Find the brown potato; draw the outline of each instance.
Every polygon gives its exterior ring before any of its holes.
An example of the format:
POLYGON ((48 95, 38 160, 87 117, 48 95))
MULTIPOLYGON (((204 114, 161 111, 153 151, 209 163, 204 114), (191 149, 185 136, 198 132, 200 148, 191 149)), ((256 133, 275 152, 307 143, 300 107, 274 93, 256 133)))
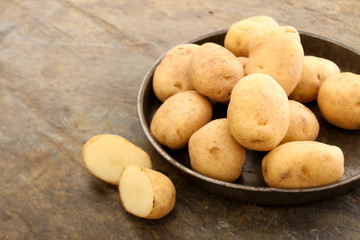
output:
POLYGON ((279 188, 305 188, 322 186, 336 182, 340 180, 344 173, 344 156, 342 150, 338 147, 314 141, 295 141, 282 144, 271 151, 262 159, 262 172, 264 179, 268 186, 279 188))
POLYGON ((289 96, 289 98, 297 101, 302 103, 306 103, 316 101, 318 93, 320 86, 325 79, 330 76, 341 72, 339 68, 334 62, 323 58, 312 56, 304 56, 304 62, 303 71, 299 82, 293 91, 289 96))
POLYGON ((304 52, 300 40, 300 36, 297 30, 290 26, 281 26, 277 27, 273 27, 263 33, 261 37, 258 37, 250 47, 249 52, 249 58, 245 70, 245 74, 248 75, 254 73, 264 73, 269 75, 275 79, 283 88, 288 96, 293 90, 294 90, 300 79, 302 73, 304 60, 304 52))
POLYGON ((195 50, 193 53, 190 69, 191 80, 194 87, 197 91, 215 101, 224 103, 229 101, 232 89, 236 82, 244 76, 244 70, 239 60, 229 51, 225 48, 215 43, 205 43, 195 50))
POLYGON ((289 100, 290 114, 290 122, 288 130, 284 138, 281 142, 282 143, 293 141, 306 141, 315 140, 319 133, 320 126, 318 121, 314 113, 309 109, 305 106, 299 102, 293 100, 289 100))
POLYGON ((240 145, 252 150, 264 151, 268 151, 276 147, 284 137, 288 129, 290 116, 288 99, 286 94, 282 87, 271 77, 265 74, 259 73, 255 73, 247 76, 241 79, 235 86, 233 90, 227 112, 228 123, 230 132, 240 145))
POLYGON ((153 79, 153 89, 155 94, 160 101, 164 101, 171 96, 178 92, 190 90, 194 90, 190 77, 189 73, 189 69, 192 53, 200 45, 194 44, 181 44, 169 50, 156 68, 154 72, 153 79))
POLYGON ((330 123, 338 127, 350 130, 360 130, 360 75, 348 72, 344 72, 330 76, 324 81, 320 87, 317 100, 319 108, 324 118, 330 123))
POLYGON ((205 97, 195 91, 187 91, 183 92, 180 92, 167 99, 157 110, 150 124, 150 131, 153 137, 160 143, 172 149, 179 149, 185 147, 188 143, 188 141, 192 134, 211 120, 212 114, 212 107, 210 101, 205 97))
POLYGON ((255 17, 250 17, 237 22, 231 25, 225 37, 224 44, 225 48, 231 51, 235 56, 239 56, 248 57, 249 55, 249 46, 253 40, 263 33, 264 30, 275 26, 280 26, 273 18, 266 16, 253 16, 255 17))
POLYGON ((220 180, 229 182, 233 182, 240 176, 245 159, 246 153, 244 148, 234 139, 229 130, 226 117, 221 119, 217 119, 210 122, 201 128, 192 135, 189 141, 189 152, 191 167, 196 171, 206 176, 220 180))

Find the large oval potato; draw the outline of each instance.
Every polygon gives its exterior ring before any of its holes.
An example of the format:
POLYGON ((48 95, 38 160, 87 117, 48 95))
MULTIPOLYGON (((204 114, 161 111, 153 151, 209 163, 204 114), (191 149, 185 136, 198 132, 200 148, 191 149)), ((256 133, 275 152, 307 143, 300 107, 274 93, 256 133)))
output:
POLYGON ((244 70, 240 61, 228 50, 220 45, 208 42, 202 45, 193 52, 190 68, 191 81, 195 89, 200 93, 215 101, 225 103, 229 101, 232 89, 236 82, 244 76, 244 70))
POLYGON ((290 26, 281 26, 277 27, 273 27, 264 32, 261 37, 257 37, 249 49, 249 57, 245 69, 246 76, 253 73, 264 73, 269 75, 275 79, 283 88, 288 96, 293 90, 294 90, 300 79, 302 73, 304 60, 304 52, 300 40, 300 36, 297 30, 290 26))
POLYGON ((281 142, 282 143, 293 141, 311 141, 316 139, 319 133, 320 127, 319 123, 314 113, 308 108, 304 105, 299 102, 293 100, 289 100, 290 114, 290 122, 288 130, 284 138, 281 142))
POLYGON ((255 17, 250 17, 237 22, 231 25, 226 34, 224 41, 224 46, 229 50, 236 56, 248 57, 249 53, 249 46, 252 41, 257 37, 262 34, 264 30, 276 26, 280 25, 272 18, 268 16, 253 16, 255 17))
POLYGON ((157 110, 150 124, 150 131, 154 138, 160 143, 172 149, 179 149, 186 146, 191 135, 200 128, 211 120, 212 114, 212 107, 210 102, 207 98, 195 91, 186 91, 184 92, 180 92, 168 98, 157 110))
POLYGON ((241 79, 235 86, 232 92, 231 99, 228 108, 227 114, 229 129, 234 138, 243 146, 249 149, 263 151, 268 151, 276 147, 284 137, 288 129, 290 116, 288 99, 286 94, 282 87, 271 77, 265 74, 259 73, 249 75, 241 79))
POLYGON ((189 141, 189 150, 190 162, 192 169, 206 176, 214 178, 222 181, 233 182, 240 176, 245 159, 246 153, 244 148, 234 139, 229 130, 226 117, 221 119, 217 119, 210 122, 201 128, 192 135, 189 141))
POLYGON ((282 144, 271 151, 262 159, 262 172, 264 179, 268 186, 280 188, 305 188, 321 186, 336 182, 341 179, 344 173, 344 156, 342 150, 338 147, 314 141, 295 141, 282 144))
POLYGON ((360 130, 360 75, 348 72, 336 74, 327 78, 320 87, 317 100, 320 110, 324 118, 330 123, 334 125, 345 129, 354 130, 360 130))
POLYGON ((333 62, 327 59, 322 58, 314 56, 304 56, 304 62, 303 71, 299 82, 293 91, 289 96, 289 98, 297 101, 302 103, 306 103, 316 101, 318 93, 320 86, 325 79, 330 76, 335 74, 340 73, 339 67, 333 62))
POLYGON ((200 45, 194 44, 181 44, 169 50, 156 68, 154 72, 153 79, 153 89, 155 94, 159 100, 163 102, 169 97, 180 91, 194 90, 190 77, 189 73, 189 69, 192 53, 200 45))

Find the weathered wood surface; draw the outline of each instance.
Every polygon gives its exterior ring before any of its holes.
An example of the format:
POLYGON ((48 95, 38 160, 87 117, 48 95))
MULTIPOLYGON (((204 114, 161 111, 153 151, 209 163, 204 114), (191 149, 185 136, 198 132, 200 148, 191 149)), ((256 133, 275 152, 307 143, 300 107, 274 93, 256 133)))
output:
POLYGON ((300 30, 311 32, 339 40, 360 51, 360 2, 356 0, 343 1, 331 0, 227 1, 170 1, 156 0, 152 1, 48 0, 31 1, 21 0, 5 0, 0 2, 0 239, 360 239, 360 186, 348 193, 329 200, 304 205, 270 207, 234 201, 210 194, 185 181, 172 166, 164 161, 154 150, 143 134, 136 112, 136 98, 140 83, 153 62, 167 50, 177 44, 202 34, 229 27, 234 22, 246 17, 257 15, 273 16, 280 24, 293 26, 300 30), (125 213, 121 206, 117 189, 96 179, 86 169, 81 158, 81 149, 84 142, 92 136, 100 133, 112 133, 121 135, 143 148, 152 156, 155 168, 167 174, 173 181, 177 190, 177 201, 173 213, 160 220, 143 220, 125 213))

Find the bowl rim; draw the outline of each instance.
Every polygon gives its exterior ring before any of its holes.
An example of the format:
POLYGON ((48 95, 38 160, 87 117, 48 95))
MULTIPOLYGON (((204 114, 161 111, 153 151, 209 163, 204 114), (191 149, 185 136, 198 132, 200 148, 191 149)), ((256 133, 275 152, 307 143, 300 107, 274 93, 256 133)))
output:
MULTIPOLYGON (((335 183, 317 187, 305 188, 302 189, 298 188, 290 189, 269 187, 249 186, 231 182, 227 182, 208 177, 197 172, 182 164, 167 153, 159 143, 154 138, 151 134, 145 118, 143 105, 146 87, 149 85, 152 80, 152 76, 157 66, 161 61, 167 52, 164 52, 153 64, 144 77, 139 89, 137 97, 137 110, 140 124, 147 138, 158 153, 170 163, 178 169, 187 174, 191 175, 191 176, 216 185, 234 189, 238 189, 255 192, 268 192, 291 193, 298 193, 326 191, 340 186, 349 184, 360 179, 360 174, 342 179, 335 183)), ((326 37, 314 33, 298 30, 299 34, 317 38, 335 44, 352 52, 360 56, 360 52, 352 47, 337 40, 332 38, 326 37)), ((223 29, 204 34, 178 44, 193 43, 207 38, 226 33, 228 29, 223 29)))

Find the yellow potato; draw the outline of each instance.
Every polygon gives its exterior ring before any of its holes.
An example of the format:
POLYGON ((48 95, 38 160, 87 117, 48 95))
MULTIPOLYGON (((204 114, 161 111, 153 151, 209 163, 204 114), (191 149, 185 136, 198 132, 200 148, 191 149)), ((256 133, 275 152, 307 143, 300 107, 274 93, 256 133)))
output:
POLYGON ((330 76, 341 72, 339 68, 334 62, 323 58, 312 56, 304 56, 304 62, 303 71, 299 82, 293 91, 289 96, 289 98, 297 101, 302 103, 306 103, 311 102, 316 100, 320 86, 325 79, 330 76))
POLYGON ((167 99, 157 110, 150 124, 150 131, 153 137, 160 143, 172 149, 179 149, 186 146, 191 135, 204 125, 210 121, 212 116, 212 107, 210 101, 205 97, 195 91, 186 91, 184 92, 180 92, 167 99))
POLYGON ((227 114, 229 129, 234 138, 243 146, 249 149, 263 151, 268 151, 276 147, 284 137, 288 129, 290 116, 288 99, 286 94, 282 87, 271 77, 265 74, 258 73, 249 75, 241 79, 235 86, 233 90, 228 108, 227 114))
POLYGON ((271 151, 262 159, 262 172, 264 179, 268 186, 279 188, 303 188, 316 187, 334 183, 340 180, 344 173, 344 156, 342 150, 338 147, 314 141, 295 141, 282 144, 271 151))
POLYGON ((283 88, 288 96, 293 90, 294 90, 300 79, 302 73, 304 60, 304 52, 300 40, 300 36, 297 30, 290 26, 281 26, 277 27, 274 27, 264 32, 262 36, 256 39, 249 49, 249 57, 245 69, 245 74, 248 75, 254 73, 264 73, 269 75, 275 79, 283 88))
POLYGON ((360 75, 348 72, 344 72, 330 76, 324 81, 320 87, 317 100, 320 110, 324 118, 330 123, 334 125, 345 129, 354 130, 360 130, 360 75))
POLYGON ((196 171, 206 176, 220 180, 229 182, 233 182, 240 176, 245 159, 246 154, 245 150, 232 136, 228 129, 227 118, 223 118, 221 119, 217 119, 210 122, 201 128, 192 135, 189 141, 189 152, 191 167, 196 171))
POLYGON ((237 22, 231 25, 225 37, 224 44, 225 48, 229 50, 236 56, 241 56, 248 57, 249 53, 249 46, 253 40, 263 33, 264 30, 275 26, 280 26, 273 18, 266 16, 253 16, 255 17, 250 17, 237 22))
POLYGON ((119 177, 124 167, 134 164, 148 168, 152 168, 152 162, 150 157, 147 153, 137 146, 120 136, 111 134, 102 134, 91 137, 84 145, 82 151, 82 157, 85 164, 89 171, 98 178, 106 182, 117 186, 119 182, 119 177))
POLYGON ((298 102, 293 100, 289 100, 290 114, 290 122, 288 130, 284 138, 281 142, 282 143, 293 141, 309 141, 314 140, 318 137, 320 127, 317 119, 315 115, 312 111, 302 104, 298 102))
POLYGON ((171 180, 165 175, 157 171, 133 165, 125 167, 120 177, 119 186, 119 192, 121 203, 126 211, 138 217, 150 219, 158 219, 163 217, 170 213, 174 207, 176 198, 176 190, 171 180))
POLYGON ((153 79, 153 89, 155 94, 159 100, 163 102, 169 97, 173 95, 178 92, 190 90, 194 90, 190 77, 189 73, 189 69, 192 53, 200 45, 192 44, 183 44, 176 46, 168 51, 160 63, 156 68, 154 72, 153 79))
POLYGON ((232 89, 236 82, 244 76, 244 70, 239 60, 229 51, 225 48, 217 44, 208 42, 202 45, 193 52, 190 70, 191 81, 195 89, 200 93, 215 101, 224 103, 229 101, 232 89))

